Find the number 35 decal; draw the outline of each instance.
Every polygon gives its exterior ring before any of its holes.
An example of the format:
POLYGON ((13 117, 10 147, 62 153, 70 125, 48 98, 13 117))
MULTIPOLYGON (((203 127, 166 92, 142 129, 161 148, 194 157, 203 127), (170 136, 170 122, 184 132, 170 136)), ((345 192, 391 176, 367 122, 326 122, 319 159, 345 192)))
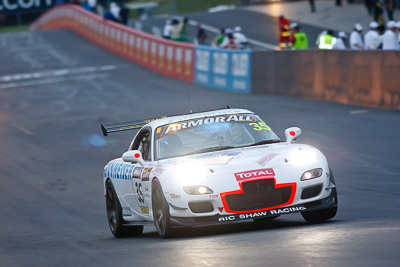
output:
POLYGON ((144 198, 142 190, 142 185, 143 184, 139 183, 136 182, 135 184, 136 188, 137 198, 139 202, 140 203, 144 203, 144 198))
POLYGON ((268 131, 272 129, 267 125, 266 124, 265 122, 261 122, 257 123, 251 123, 248 125, 253 126, 253 130, 257 131, 266 130, 268 131))

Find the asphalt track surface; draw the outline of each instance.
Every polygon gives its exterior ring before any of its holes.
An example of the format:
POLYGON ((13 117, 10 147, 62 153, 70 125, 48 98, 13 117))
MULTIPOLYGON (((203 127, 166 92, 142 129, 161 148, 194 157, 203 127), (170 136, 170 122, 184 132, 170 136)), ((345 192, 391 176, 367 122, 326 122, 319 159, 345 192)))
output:
POLYGON ((314 101, 275 95, 244 95, 207 89, 158 75, 109 53, 71 32, 61 30, 35 33, 20 33, 0 35, 0 191, 0 266, 9 266, 378 266, 399 266, 400 218, 399 150, 400 112, 314 101), (118 157, 126 150, 134 132, 111 135, 105 142, 100 136, 99 122, 117 122, 187 112, 189 108, 186 90, 190 92, 191 107, 196 111, 218 108, 229 104, 233 107, 249 108, 259 114, 282 136, 285 127, 298 126, 304 130, 299 142, 314 145, 325 153, 334 172, 339 194, 339 212, 332 221, 316 225, 306 224, 300 214, 285 215, 266 224, 242 223, 180 232, 176 238, 160 239, 152 226, 146 226, 143 236, 135 238, 114 239, 108 229, 102 183, 103 166, 111 159, 118 157))

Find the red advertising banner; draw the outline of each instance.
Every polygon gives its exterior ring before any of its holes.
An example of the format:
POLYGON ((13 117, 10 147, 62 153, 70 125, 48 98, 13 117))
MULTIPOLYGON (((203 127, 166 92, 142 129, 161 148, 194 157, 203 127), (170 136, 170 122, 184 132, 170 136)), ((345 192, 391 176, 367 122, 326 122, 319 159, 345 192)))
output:
POLYGON ((62 29, 69 29, 79 34, 93 42, 122 57, 155 71, 165 75, 190 82, 194 81, 194 45, 190 44, 171 41, 157 37, 102 18, 79 7, 74 5, 61 5, 50 10, 44 14, 31 24, 31 30, 62 29))

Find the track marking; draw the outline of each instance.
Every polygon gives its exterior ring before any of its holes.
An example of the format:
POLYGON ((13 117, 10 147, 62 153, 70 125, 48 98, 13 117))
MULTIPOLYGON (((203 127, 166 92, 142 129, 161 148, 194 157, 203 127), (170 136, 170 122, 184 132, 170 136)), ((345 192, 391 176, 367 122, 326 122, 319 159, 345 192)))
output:
POLYGON ((82 80, 90 80, 94 79, 107 77, 109 75, 102 73, 95 73, 88 75, 89 74, 80 75, 66 76, 62 76, 50 77, 42 79, 30 80, 21 81, 17 82, 17 81, 9 83, 0 84, 0 89, 6 89, 19 87, 23 87, 48 84, 63 82, 65 81, 82 80))
POLYGON ((78 68, 52 70, 52 71, 37 72, 29 73, 22 73, 11 75, 0 76, 0 88, 3 88, 1 82, 10 82, 28 80, 44 78, 56 77, 69 75, 74 74, 81 74, 97 72, 114 70, 119 67, 115 65, 104 65, 106 66, 95 67, 91 66, 87 66, 78 68))
POLYGON ((369 110, 355 110, 348 112, 352 115, 356 115, 369 113, 369 110))

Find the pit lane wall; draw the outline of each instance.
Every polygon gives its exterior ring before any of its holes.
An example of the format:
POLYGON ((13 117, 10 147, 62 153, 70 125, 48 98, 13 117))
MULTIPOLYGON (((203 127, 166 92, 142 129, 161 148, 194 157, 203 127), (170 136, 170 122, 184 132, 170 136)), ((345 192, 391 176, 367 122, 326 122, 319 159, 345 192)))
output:
POLYGON ((194 45, 192 44, 174 42, 167 40, 106 20, 75 5, 61 5, 50 10, 37 19, 31 26, 31 30, 64 29, 68 29, 73 31, 114 53, 129 60, 162 74, 189 82, 193 82, 194 78, 194 45))
POLYGON ((252 52, 252 93, 261 94, 282 94, 302 97, 310 99, 336 102, 348 104, 394 109, 400 109, 400 53, 395 51, 327 51, 310 50, 306 51, 281 51, 277 52, 269 51, 252 52))

